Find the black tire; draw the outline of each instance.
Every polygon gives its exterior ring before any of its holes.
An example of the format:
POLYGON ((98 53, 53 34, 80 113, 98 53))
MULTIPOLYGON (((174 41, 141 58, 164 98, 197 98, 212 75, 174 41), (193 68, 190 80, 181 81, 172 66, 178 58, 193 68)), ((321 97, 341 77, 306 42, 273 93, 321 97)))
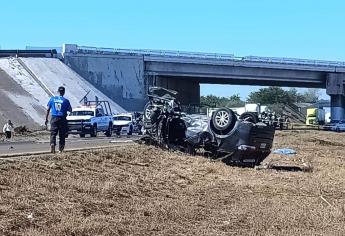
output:
POLYGON ((92 137, 97 137, 97 125, 94 125, 90 135, 92 137))
POLYGON ((133 127, 131 126, 129 131, 128 134, 128 135, 132 135, 133 131, 133 127))
POLYGON ((142 131, 142 127, 141 126, 137 129, 140 129, 138 131, 138 135, 142 135, 143 134, 142 131))
POLYGON ((109 124, 108 130, 105 132, 105 134, 107 137, 111 137, 112 135, 113 130, 112 129, 112 124, 109 124))
POLYGON ((79 138, 84 138, 86 136, 84 135, 86 134, 82 133, 78 135, 81 137, 79 138))
POLYGON ((189 143, 187 143, 185 148, 185 152, 190 155, 193 156, 197 155, 196 154, 196 151, 193 145, 189 143))
POLYGON ((251 112, 244 112, 244 113, 240 115, 239 119, 242 120, 243 120, 254 123, 255 124, 259 122, 259 118, 258 117, 255 113, 251 112))
POLYGON ((237 119, 236 115, 235 114, 231 109, 225 108, 220 108, 213 112, 211 120, 210 125, 211 130, 217 134, 222 135, 229 133, 234 127, 236 123, 237 119))

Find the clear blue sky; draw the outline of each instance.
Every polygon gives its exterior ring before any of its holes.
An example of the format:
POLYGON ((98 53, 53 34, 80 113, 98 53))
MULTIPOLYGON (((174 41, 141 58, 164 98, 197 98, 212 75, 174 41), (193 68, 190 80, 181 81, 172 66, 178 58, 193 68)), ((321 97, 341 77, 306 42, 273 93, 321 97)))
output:
MULTIPOLYGON (((173 0, 169 1, 157 0, 133 0, 119 1, 113 0, 83 1, 63 0, 55 1, 39 0, 33 1, 12 0, 0 2, 0 45, 2 49, 15 48, 23 48, 27 45, 34 46, 60 46, 64 43, 75 43, 80 45, 101 47, 165 49, 208 52, 231 53, 240 56, 252 55, 263 56, 276 56, 345 61, 345 1, 341 0, 217 0, 210 1, 194 0, 173 0)), ((202 86, 202 95, 211 93, 226 96, 237 93, 244 97, 256 87, 226 86, 202 86)))

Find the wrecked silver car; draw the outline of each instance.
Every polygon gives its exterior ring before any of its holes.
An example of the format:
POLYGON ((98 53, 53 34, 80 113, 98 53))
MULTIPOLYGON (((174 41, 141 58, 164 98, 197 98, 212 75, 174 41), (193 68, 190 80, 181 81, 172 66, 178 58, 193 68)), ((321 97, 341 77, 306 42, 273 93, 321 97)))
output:
POLYGON ((146 144, 151 144, 170 149, 179 150, 191 154, 201 153, 212 158, 219 158, 227 164, 248 167, 253 167, 260 164, 270 153, 272 146, 274 136, 275 128, 260 122, 256 119, 248 118, 248 116, 238 118, 232 110, 227 108, 221 108, 214 111, 211 118, 205 115, 188 115, 182 112, 180 104, 176 99, 177 92, 159 87, 151 87, 148 94, 149 100, 144 109, 143 120, 144 135, 142 139, 146 144))

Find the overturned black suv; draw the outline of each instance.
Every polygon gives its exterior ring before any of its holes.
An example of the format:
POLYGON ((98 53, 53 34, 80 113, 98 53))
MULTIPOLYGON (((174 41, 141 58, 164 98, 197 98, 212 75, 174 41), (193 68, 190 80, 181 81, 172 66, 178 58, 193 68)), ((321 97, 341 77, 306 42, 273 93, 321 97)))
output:
POLYGON ((151 87, 148 94, 149 100, 144 109, 143 119, 144 129, 144 135, 142 139, 146 144, 151 144, 170 149, 176 149, 191 154, 195 154, 200 151, 205 155, 214 158, 219 158, 227 164, 246 167, 253 167, 260 164, 270 153, 272 146, 274 136, 275 128, 267 125, 258 121, 254 114, 246 114, 238 118, 232 110, 227 108, 221 108, 214 111, 211 118, 205 115, 187 115, 181 111, 181 107, 176 99, 177 92, 163 88, 157 87, 151 87))

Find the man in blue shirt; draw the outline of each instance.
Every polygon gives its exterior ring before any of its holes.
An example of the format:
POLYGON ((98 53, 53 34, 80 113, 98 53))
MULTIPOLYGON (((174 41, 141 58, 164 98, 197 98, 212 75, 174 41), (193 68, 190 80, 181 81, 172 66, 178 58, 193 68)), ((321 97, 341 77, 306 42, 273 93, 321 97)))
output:
POLYGON ((56 138, 57 134, 59 134, 59 151, 62 152, 65 146, 65 139, 68 127, 67 126, 67 122, 66 118, 67 116, 67 112, 71 112, 72 110, 69 100, 63 97, 65 93, 65 88, 59 86, 58 91, 60 95, 58 96, 51 97, 48 103, 47 108, 46 119, 45 124, 47 127, 49 114, 51 110, 51 122, 50 120, 51 128, 51 135, 50 140, 51 152, 55 154, 56 138))

